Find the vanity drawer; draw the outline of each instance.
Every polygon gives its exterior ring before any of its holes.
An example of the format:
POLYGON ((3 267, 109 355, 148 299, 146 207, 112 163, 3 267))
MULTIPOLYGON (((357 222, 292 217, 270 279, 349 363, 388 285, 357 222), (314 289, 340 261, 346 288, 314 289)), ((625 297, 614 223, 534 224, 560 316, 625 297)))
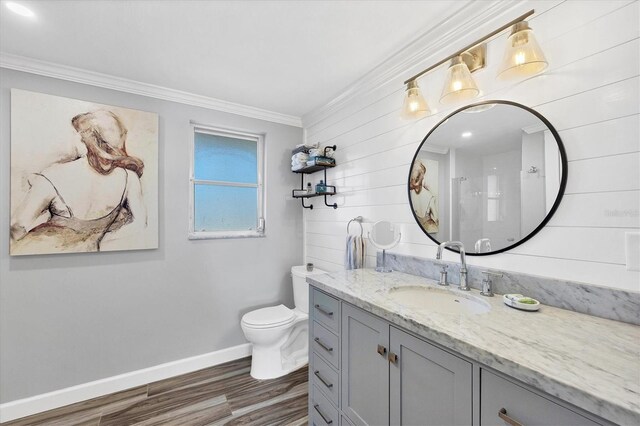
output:
POLYGON ((481 401, 480 405, 481 415, 480 426, 510 424, 499 416, 500 410, 506 410, 501 414, 524 425, 545 425, 554 426, 558 425, 569 426, 594 426, 599 424, 551 400, 488 371, 483 369, 481 373, 481 401))
POLYGON ((321 389, 331 402, 337 407, 339 399, 339 374, 325 361, 321 357, 314 353, 312 355, 311 375, 313 384, 318 388, 321 389))
POLYGON ((339 368, 339 357, 340 353, 339 346, 339 338, 317 322, 313 321, 312 325, 311 344, 313 351, 318 354, 336 368, 339 368))
POLYGON ((340 302, 339 300, 320 291, 314 288, 313 287, 312 298, 312 318, 321 323, 334 332, 339 333, 340 329, 340 302))
POLYGON ((338 411, 318 389, 315 385, 310 388, 312 393, 311 398, 311 403, 310 414, 311 424, 315 426, 325 426, 329 425, 334 426, 339 426, 340 419, 338 411))

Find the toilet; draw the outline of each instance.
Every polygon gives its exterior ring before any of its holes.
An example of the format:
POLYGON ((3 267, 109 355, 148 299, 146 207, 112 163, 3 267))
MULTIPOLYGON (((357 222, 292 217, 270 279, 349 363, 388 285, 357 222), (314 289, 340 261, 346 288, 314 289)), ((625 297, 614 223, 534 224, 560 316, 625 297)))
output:
POLYGON ((242 317, 241 327, 247 340, 253 345, 252 354, 251 377, 261 380, 280 377, 306 365, 308 361, 308 287, 306 280, 308 276, 326 273, 316 268, 310 272, 306 271, 306 266, 293 266, 291 270, 295 308, 291 310, 282 304, 275 306, 258 309, 247 313, 242 317))

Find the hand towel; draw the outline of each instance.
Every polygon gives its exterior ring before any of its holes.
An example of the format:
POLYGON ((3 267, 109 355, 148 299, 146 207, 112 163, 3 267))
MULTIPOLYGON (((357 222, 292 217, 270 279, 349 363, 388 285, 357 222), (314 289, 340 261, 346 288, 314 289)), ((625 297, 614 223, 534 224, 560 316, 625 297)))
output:
POLYGON ((358 235, 354 236, 348 234, 346 241, 345 262, 345 266, 347 270, 355 269, 359 269, 364 267, 365 254, 365 250, 364 241, 362 237, 358 235))

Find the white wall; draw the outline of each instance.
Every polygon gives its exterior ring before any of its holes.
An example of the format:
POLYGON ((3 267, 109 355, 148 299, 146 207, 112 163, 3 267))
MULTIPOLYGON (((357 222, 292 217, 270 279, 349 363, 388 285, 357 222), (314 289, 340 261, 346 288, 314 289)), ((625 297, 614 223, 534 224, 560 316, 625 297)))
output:
MULTIPOLYGON (((625 269, 624 233, 640 227, 638 211, 640 190, 639 13, 638 1, 534 1, 521 3, 510 13, 464 31, 445 49, 436 52, 370 90, 361 90, 347 101, 339 101, 303 118, 308 142, 337 144, 337 167, 329 172, 329 182, 337 185, 339 209, 316 208, 305 212, 306 259, 329 271, 342 268, 346 222, 361 214, 368 223, 384 219, 400 223, 404 240, 394 251, 399 253, 435 258, 436 247, 415 224, 408 205, 406 183, 412 157, 424 135, 455 107, 441 107, 438 99, 444 79, 445 66, 419 80, 420 84, 435 115, 417 121, 405 122, 399 117, 404 79, 531 8, 537 10, 530 23, 551 64, 545 75, 505 84, 494 79, 506 39, 505 33, 488 44, 488 68, 474 74, 484 99, 507 99, 532 107, 547 117, 560 133, 568 155, 568 185, 560 207, 547 226, 528 242, 507 253, 492 256, 467 258, 471 264, 620 288, 640 290, 640 274, 625 269)), ((370 248, 368 262, 373 265, 375 252, 370 248)))
POLYGON ((242 315, 252 309, 283 302, 291 306, 293 302, 289 267, 302 262, 302 213, 298 202, 285 200, 299 178, 289 171, 290 148, 302 140, 302 129, 231 114, 3 69, 1 74, 0 113, 0 199, 3 214, 0 218, 0 391, 2 403, 235 346, 245 342, 239 323, 242 315), (156 250, 121 252, 12 257, 8 256, 9 205, 10 87, 159 113, 159 180, 160 248, 156 250), (189 120, 212 125, 266 133, 266 238, 188 241, 189 148, 189 120))

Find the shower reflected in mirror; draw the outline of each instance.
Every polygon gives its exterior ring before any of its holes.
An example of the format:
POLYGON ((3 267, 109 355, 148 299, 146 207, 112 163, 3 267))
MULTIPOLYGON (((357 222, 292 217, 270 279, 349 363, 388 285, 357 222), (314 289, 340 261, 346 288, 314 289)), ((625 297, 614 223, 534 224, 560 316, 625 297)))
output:
POLYGON ((530 238, 544 226, 560 203, 566 183, 567 164, 565 151, 559 136, 549 121, 536 111, 517 103, 506 101, 487 101, 462 108, 445 118, 429 132, 415 154, 409 173, 408 192, 412 213, 423 232, 436 243, 453 240, 462 241, 469 255, 484 255, 497 253, 513 248, 530 238))

